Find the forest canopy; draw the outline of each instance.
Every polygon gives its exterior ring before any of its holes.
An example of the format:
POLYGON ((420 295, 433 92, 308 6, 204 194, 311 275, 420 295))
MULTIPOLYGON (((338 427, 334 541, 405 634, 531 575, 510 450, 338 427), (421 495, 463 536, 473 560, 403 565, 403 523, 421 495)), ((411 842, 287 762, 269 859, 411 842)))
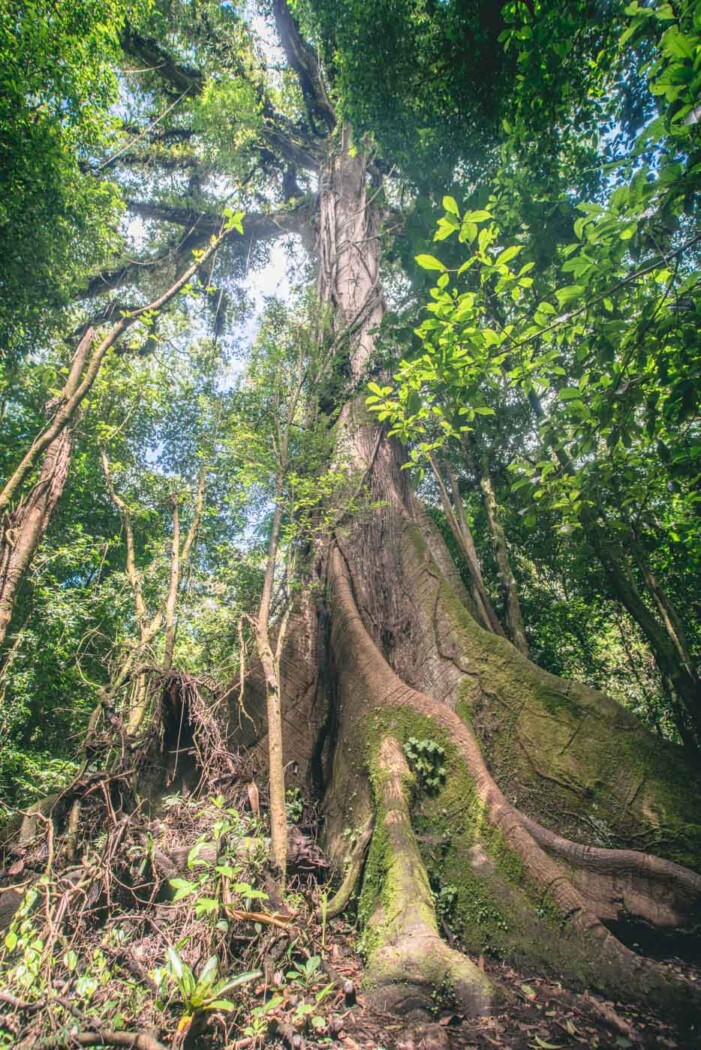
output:
POLYGON ((700 357, 701 13, 693 0, 506 0, 72 0, 6 0, 0 6, 0 911, 0 1046, 254 1047, 276 1039, 279 1045, 443 1046, 513 1046, 641 1046, 696 1045, 701 874, 700 357), (392 1036, 380 1018, 402 1017, 392 1036))

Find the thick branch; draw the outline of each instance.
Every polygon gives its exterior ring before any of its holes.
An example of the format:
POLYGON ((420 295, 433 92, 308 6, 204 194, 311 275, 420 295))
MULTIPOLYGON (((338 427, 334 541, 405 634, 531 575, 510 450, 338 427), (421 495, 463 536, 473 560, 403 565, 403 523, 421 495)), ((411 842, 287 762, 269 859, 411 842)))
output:
POLYGON ((326 91, 317 54, 313 48, 302 38, 295 20, 290 11, 286 0, 273 0, 273 13, 278 34, 289 65, 297 75, 302 93, 312 124, 319 122, 329 130, 333 130, 336 123, 336 116, 326 91))
POLYGON ((122 47, 129 54, 143 61, 150 71, 154 72, 180 92, 187 91, 193 95, 202 92, 205 77, 198 69, 177 62, 156 40, 143 37, 129 28, 122 36, 122 47))

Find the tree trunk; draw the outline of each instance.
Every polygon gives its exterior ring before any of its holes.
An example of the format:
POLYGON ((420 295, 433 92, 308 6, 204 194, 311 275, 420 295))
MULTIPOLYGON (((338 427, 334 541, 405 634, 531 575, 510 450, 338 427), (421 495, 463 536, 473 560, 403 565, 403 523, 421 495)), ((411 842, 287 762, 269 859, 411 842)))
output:
MULTIPOLYGON (((685 716, 682 723, 678 714, 675 720, 683 738, 688 735, 687 723, 695 737, 697 752, 701 743, 701 683, 693 668, 680 654, 675 634, 670 632, 664 622, 660 622, 645 602, 625 563, 625 556, 616 543, 606 536, 593 515, 588 514, 583 520, 587 530, 587 537, 605 572, 613 593, 640 627, 653 653, 660 671, 680 700, 685 716)), ((654 590, 651 597, 655 600, 654 590)))
MULTIPOLYGON (((701 681, 692 665, 681 636, 675 629, 680 619, 666 598, 657 593, 657 581, 652 577, 645 580, 651 599, 662 615, 662 623, 648 607, 627 567, 625 554, 612 537, 607 534, 594 511, 586 505, 580 516, 586 536, 606 575, 612 592, 639 626, 650 647, 660 671, 680 701, 685 716, 681 719, 675 704, 675 721, 683 740, 688 741, 690 732, 695 736, 695 750, 701 749, 701 681)), ((548 442, 564 472, 574 475, 575 469, 566 449, 548 442)), ((542 422, 545 414, 538 396, 531 391, 529 401, 537 421, 542 422)))
POLYGON ((483 461, 480 465, 480 484, 484 498, 484 503, 498 571, 504 596, 507 629, 512 642, 524 655, 528 655, 528 646, 524 630, 522 617, 516 582, 511 569, 510 558, 503 528, 501 524, 500 516, 494 488, 487 463, 483 461))
POLYGON ((68 476, 72 444, 71 430, 65 429, 51 443, 44 454, 40 477, 28 495, 7 518, 4 526, 0 551, 0 646, 3 642, 11 618, 15 598, 20 585, 44 536, 63 491, 68 476))
POLYGON ((470 591, 475 607, 476 617, 481 626, 498 634, 504 634, 503 629, 486 593, 480 563, 472 533, 467 522, 458 483, 452 471, 448 468, 449 478, 453 497, 451 501, 438 461, 434 453, 429 453, 429 459, 438 486, 441 503, 448 524, 459 550, 463 556, 467 565, 470 578, 470 591))
POLYGON ((163 667, 167 671, 172 669, 176 637, 176 610, 180 577, 180 516, 177 495, 172 495, 172 533, 169 587, 165 605, 165 641, 163 667))
POLYGON ((270 616, 282 518, 284 474, 281 466, 276 486, 275 505, 262 595, 255 627, 255 633, 258 656, 261 662, 265 683, 268 744, 268 769, 270 800, 269 812, 271 829, 271 849, 273 861, 279 873, 280 885, 284 888, 287 860, 287 831, 283 741, 283 718, 280 682, 279 659, 272 647, 270 636, 270 616))
MULTIPOLYGON (((345 405, 338 423, 338 459, 353 465, 367 485, 373 510, 362 512, 331 539, 325 562, 327 593, 320 647, 333 734, 324 751, 326 842, 339 867, 348 856, 349 828, 361 835, 376 818, 360 888, 359 911, 368 958, 368 995, 383 1007, 430 1011, 441 994, 472 1015, 492 1008, 501 992, 439 940, 429 887, 450 886, 455 896, 454 926, 471 955, 491 951, 577 982, 631 996, 655 995, 684 1010, 692 993, 632 953, 605 925, 628 917, 661 926, 691 928, 698 914, 701 878, 689 868, 701 865, 701 815, 698 777, 678 748, 655 737, 613 701, 589 687, 560 680, 536 667, 509 640, 481 627, 440 535, 409 487, 400 449, 369 420, 362 397, 345 405), (430 740, 442 749, 446 783, 435 795, 419 788, 407 767, 402 748, 411 738, 430 740), (418 839, 416 819, 430 832, 418 839)), ((366 195, 365 157, 349 153, 347 128, 322 177, 320 237, 321 290, 324 303, 338 312, 337 330, 348 334, 351 372, 359 377, 372 351, 373 330, 381 316, 378 222, 366 195)))

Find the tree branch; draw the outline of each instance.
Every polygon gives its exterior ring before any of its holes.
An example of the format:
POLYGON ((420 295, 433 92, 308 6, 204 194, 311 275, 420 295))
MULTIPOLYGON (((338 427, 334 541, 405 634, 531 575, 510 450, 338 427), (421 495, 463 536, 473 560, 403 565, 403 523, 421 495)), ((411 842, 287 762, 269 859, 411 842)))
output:
POLYGON ((17 490, 32 470, 39 456, 65 427, 70 424, 83 401, 92 388, 106 354, 128 329, 146 314, 154 316, 180 292, 234 230, 225 227, 218 236, 212 238, 208 247, 178 278, 167 290, 148 303, 120 319, 97 346, 93 349, 84 375, 75 390, 60 404, 48 425, 34 440, 0 493, 0 512, 5 510, 17 490))
POLYGON ((336 115, 325 88, 317 53, 303 38, 285 0, 273 0, 272 8, 279 39, 289 64, 297 75, 305 104, 312 126, 319 122, 329 130, 333 130, 336 123, 336 115))
POLYGON ((122 35, 121 44, 125 52, 143 61, 148 67, 180 92, 188 92, 193 95, 201 93, 205 80, 203 73, 195 68, 179 63, 155 40, 144 37, 128 28, 122 35))

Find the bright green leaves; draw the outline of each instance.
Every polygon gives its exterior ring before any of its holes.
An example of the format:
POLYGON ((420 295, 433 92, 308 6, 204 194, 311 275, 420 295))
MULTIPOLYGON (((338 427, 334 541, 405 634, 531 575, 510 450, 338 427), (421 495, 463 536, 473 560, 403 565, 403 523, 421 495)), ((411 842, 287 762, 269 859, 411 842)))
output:
POLYGON ((446 272, 447 268, 442 262, 432 255, 428 254, 421 254, 416 256, 416 262, 421 268, 430 271, 446 272))
POLYGON ((167 974, 175 985, 181 1001, 182 1014, 178 1030, 184 1031, 198 1012, 214 1009, 218 1010, 231 1011, 236 1009, 236 1004, 222 997, 227 993, 262 977, 262 971, 243 972, 231 977, 218 979, 219 961, 218 956, 210 956, 197 977, 191 968, 182 958, 176 949, 171 946, 167 952, 167 974))
POLYGON ((3 185, 0 206, 0 252, 3 258, 3 278, 0 296, 0 346, 20 353, 57 326, 56 308, 66 305, 87 271, 102 265, 116 245, 120 206, 115 187, 98 179, 91 167, 107 148, 118 125, 110 110, 117 98, 116 66, 120 55, 119 34, 129 12, 134 20, 147 5, 110 0, 97 4, 90 0, 58 4, 42 0, 6 0, 0 7, 0 167, 3 185))
POLYGON ((244 234, 243 221, 245 213, 242 211, 235 211, 230 208, 225 208, 222 213, 225 220, 224 229, 227 230, 234 230, 240 234, 244 234))

